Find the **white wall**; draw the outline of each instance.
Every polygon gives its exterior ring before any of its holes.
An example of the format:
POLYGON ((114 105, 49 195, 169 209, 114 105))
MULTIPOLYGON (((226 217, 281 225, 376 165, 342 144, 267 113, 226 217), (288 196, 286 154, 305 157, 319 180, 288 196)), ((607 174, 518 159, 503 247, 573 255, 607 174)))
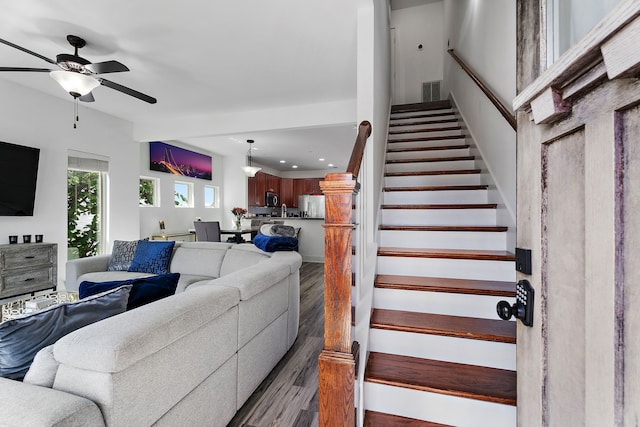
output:
MULTIPOLYGON (((479 1, 475 0, 445 0, 445 39, 442 46, 444 52, 448 45, 471 67, 509 109, 516 90, 516 3, 510 0, 479 1)), ((447 53, 444 66, 445 88, 449 92, 468 128, 467 132, 471 135, 478 146, 473 148, 482 155, 484 162, 482 166, 486 183, 491 184, 490 202, 498 203, 499 224, 510 226, 509 247, 515 247, 516 181, 516 133, 481 91, 447 53)))
POLYGON ((444 14, 443 2, 437 2, 424 5, 394 10, 391 13, 391 27, 395 29, 394 63, 395 73, 393 96, 393 104, 415 103, 422 101, 422 82, 441 81, 443 77, 443 69, 444 53, 441 47, 443 42, 444 14), (417 48, 421 43, 422 49, 417 48))
POLYGON ((176 141, 162 141, 167 143, 212 157, 212 181, 174 175, 166 173, 149 170, 149 146, 148 142, 139 143, 140 157, 140 175, 159 179, 160 207, 140 207, 140 237, 148 237, 159 232, 159 220, 165 221, 165 232, 184 232, 188 229, 193 228, 193 222, 198 216, 204 221, 222 221, 222 203, 220 208, 204 208, 204 186, 207 185, 220 187, 222 202, 223 183, 223 158, 216 154, 176 141), (175 181, 192 183, 194 190, 194 207, 176 208, 174 202, 174 187, 175 181))
MULTIPOLYGON (((8 243, 8 235, 43 234, 45 242, 58 243, 58 283, 62 286, 67 255, 67 159, 69 149, 96 154, 109 158, 109 225, 106 237, 108 248, 114 239, 136 239, 139 235, 139 213, 137 198, 139 170, 139 153, 138 144, 132 141, 132 125, 128 122, 91 110, 80 105, 80 119, 77 129, 73 129, 73 104, 70 97, 68 101, 44 94, 0 79, 0 141, 41 148, 34 214, 32 217, 0 217, 0 243, 8 243)), ((12 183, 0 183, 0 187, 12 183)))

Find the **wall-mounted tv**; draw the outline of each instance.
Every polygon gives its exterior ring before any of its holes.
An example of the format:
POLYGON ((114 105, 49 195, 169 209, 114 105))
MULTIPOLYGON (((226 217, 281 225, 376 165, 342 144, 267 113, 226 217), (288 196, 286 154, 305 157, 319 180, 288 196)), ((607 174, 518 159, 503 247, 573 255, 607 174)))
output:
POLYGON ((0 216, 33 216, 39 160, 40 149, 13 144, 0 141, 0 216))

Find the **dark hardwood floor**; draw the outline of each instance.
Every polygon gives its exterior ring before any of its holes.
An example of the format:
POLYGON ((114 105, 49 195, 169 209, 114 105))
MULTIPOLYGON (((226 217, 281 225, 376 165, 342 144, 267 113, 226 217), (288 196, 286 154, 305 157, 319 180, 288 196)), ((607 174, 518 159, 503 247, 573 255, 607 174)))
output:
POLYGON ((227 427, 305 427, 318 425, 318 398, 317 394, 318 378, 318 365, 317 360, 323 346, 323 275, 324 263, 303 263, 300 273, 301 292, 299 333, 294 345, 233 418, 227 427))

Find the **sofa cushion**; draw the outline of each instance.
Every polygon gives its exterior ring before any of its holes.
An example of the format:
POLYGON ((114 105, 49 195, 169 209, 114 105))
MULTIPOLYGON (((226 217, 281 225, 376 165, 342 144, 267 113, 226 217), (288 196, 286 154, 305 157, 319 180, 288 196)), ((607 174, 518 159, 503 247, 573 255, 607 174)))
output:
POLYGON ((236 244, 226 252, 220 271, 220 278, 234 272, 255 264, 259 262, 270 258, 271 254, 264 252, 257 248, 251 243, 236 244))
POLYGON ((23 379, 35 356, 41 349, 54 343, 60 338, 77 329, 106 318, 125 311, 131 285, 126 285, 92 297, 88 299, 51 306, 41 311, 6 321, 0 324, 0 376, 15 379, 23 379))
POLYGON ((199 276, 206 276, 212 278, 216 278, 220 276, 221 265, 228 249, 231 245, 227 243, 215 242, 180 242, 176 247, 170 263, 170 271, 199 276))
POLYGON ((129 268, 134 257, 139 240, 129 241, 115 240, 113 244, 113 248, 110 256, 107 271, 128 271, 129 268))
POLYGON ((41 349, 36 355, 32 363, 23 380, 23 382, 44 387, 52 388, 59 364, 55 359, 53 355, 53 344, 41 349))
POLYGON ((180 273, 171 273, 122 281, 98 282, 93 282, 85 281, 80 284, 79 291, 80 298, 84 298, 102 292, 124 285, 133 285, 128 299, 127 310, 133 309, 149 303, 175 294, 176 288, 180 277, 180 273))
POLYGON ((186 290, 192 285, 199 282, 204 282, 215 279, 213 277, 207 276, 194 275, 186 274, 181 274, 180 279, 178 282, 178 285, 176 289, 176 293, 184 292, 186 290))
POLYGON ((170 261, 175 243, 174 241, 145 241, 143 240, 138 243, 135 254, 128 271, 149 273, 158 274, 167 274, 170 261))

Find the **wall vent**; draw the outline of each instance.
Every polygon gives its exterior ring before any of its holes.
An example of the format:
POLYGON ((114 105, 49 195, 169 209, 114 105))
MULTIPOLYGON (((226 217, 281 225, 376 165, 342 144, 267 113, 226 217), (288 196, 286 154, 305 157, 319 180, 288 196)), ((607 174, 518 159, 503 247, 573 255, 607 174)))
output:
POLYGON ((426 102, 437 101, 441 100, 440 89, 441 85, 441 81, 434 81, 430 82, 422 82, 422 102, 426 102))

